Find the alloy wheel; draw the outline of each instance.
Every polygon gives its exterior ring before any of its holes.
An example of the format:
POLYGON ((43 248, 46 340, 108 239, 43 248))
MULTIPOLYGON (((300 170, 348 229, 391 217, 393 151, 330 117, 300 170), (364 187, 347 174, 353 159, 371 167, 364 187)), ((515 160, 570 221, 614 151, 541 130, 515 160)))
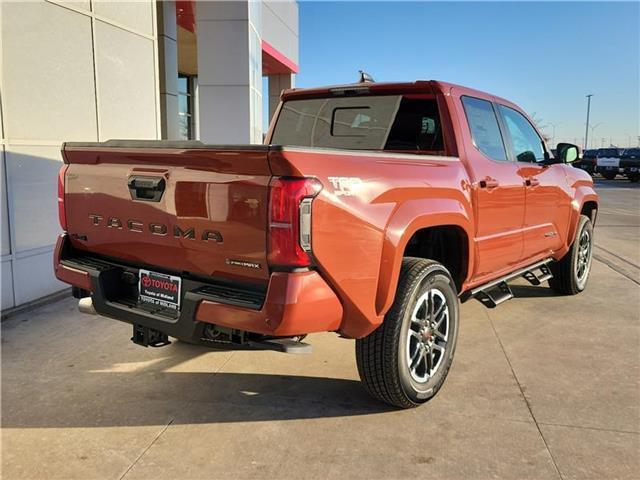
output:
POLYGON ((591 262, 592 253, 591 236, 589 232, 585 229, 581 234, 578 245, 578 253, 576 265, 576 275, 578 282, 582 282, 588 274, 591 262))
POLYGON ((412 378, 419 383, 425 383, 437 372, 444 360, 449 331, 449 309, 445 295, 438 288, 432 288, 422 294, 416 303, 411 316, 411 323, 407 332, 406 347, 407 364, 412 378))

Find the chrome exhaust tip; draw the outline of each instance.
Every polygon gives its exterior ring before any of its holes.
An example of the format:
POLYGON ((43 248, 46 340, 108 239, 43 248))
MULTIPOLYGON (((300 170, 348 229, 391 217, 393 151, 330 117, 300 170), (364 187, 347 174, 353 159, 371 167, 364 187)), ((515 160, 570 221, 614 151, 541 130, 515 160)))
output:
POLYGON ((92 298, 90 297, 85 297, 81 299, 80 299, 78 304, 78 308, 81 313, 89 314, 93 315, 97 315, 97 313, 94 307, 93 308, 92 298))

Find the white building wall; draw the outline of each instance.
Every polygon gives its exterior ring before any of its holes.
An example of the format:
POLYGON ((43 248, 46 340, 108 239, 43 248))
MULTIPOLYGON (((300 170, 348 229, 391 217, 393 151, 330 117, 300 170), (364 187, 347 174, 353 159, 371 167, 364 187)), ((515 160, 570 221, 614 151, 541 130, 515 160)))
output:
MULTIPOLYGON (((57 175, 61 165, 60 146, 65 141, 103 141, 112 138, 173 138, 177 135, 176 40, 174 2, 158 5, 155 0, 112 1, 90 0, 0 0, 0 222, 1 309, 6 310, 67 288, 54 278, 52 266, 53 247, 59 231, 57 208, 57 175)), ((262 81, 262 40, 266 41, 293 62, 298 63, 298 4, 292 0, 241 0, 230 2, 197 2, 198 70, 195 116, 200 119, 195 129, 203 141, 225 143, 260 143, 262 139, 262 81)), ((291 86, 293 76, 281 75, 274 79, 270 94, 274 103, 280 88, 291 86)))
POLYGON ((54 279, 52 265, 53 248, 59 230, 57 208, 57 175, 61 164, 60 147, 63 141, 102 141, 112 138, 160 138, 160 126, 155 1, 137 1, 127 2, 70 1, 0 2, 0 22, 2 67, 0 71, 2 168, 1 188, 2 210, 1 262, 2 270, 2 310, 20 305, 67 287, 54 279))
MULTIPOLYGON (((299 61, 299 28, 298 2, 294 0, 264 0, 262 11, 262 38, 288 59, 298 65, 299 61)), ((268 80, 268 100, 269 116, 271 120, 279 103, 281 90, 295 88, 295 73, 287 74, 269 75, 268 80)))
POLYGON ((229 144, 262 143, 261 119, 262 115, 262 85, 261 14, 262 2, 251 0, 198 2, 196 16, 198 79, 198 118, 199 140, 210 143, 229 144))
POLYGON ((298 3, 294 0, 264 0, 262 3, 262 38, 269 43, 289 59, 298 64, 299 52, 299 26, 298 3))

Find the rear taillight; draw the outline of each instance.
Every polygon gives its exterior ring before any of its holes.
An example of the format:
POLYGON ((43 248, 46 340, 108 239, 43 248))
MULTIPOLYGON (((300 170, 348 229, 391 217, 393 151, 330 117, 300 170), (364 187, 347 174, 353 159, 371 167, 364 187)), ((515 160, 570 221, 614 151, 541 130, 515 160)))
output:
POLYGON ((318 180, 311 178, 276 178, 271 181, 270 188, 269 215, 269 247, 268 258, 269 264, 273 266, 304 267, 311 265, 311 205, 314 197, 318 195, 322 189, 322 185, 318 180))
POLYGON ((68 166, 67 164, 63 164, 59 172, 58 179, 58 204, 59 222, 61 227, 63 231, 67 231, 67 225, 65 207, 64 203, 65 189, 65 176, 68 166))

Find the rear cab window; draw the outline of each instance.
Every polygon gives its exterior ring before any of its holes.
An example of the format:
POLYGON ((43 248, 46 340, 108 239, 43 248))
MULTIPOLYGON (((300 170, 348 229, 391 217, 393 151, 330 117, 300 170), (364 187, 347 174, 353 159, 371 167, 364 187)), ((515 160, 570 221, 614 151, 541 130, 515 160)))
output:
POLYGON ((311 99, 289 100, 283 104, 272 135, 271 143, 292 146, 366 150, 408 151, 418 153, 445 154, 442 123, 436 99, 432 98, 395 95, 318 98, 311 99))

